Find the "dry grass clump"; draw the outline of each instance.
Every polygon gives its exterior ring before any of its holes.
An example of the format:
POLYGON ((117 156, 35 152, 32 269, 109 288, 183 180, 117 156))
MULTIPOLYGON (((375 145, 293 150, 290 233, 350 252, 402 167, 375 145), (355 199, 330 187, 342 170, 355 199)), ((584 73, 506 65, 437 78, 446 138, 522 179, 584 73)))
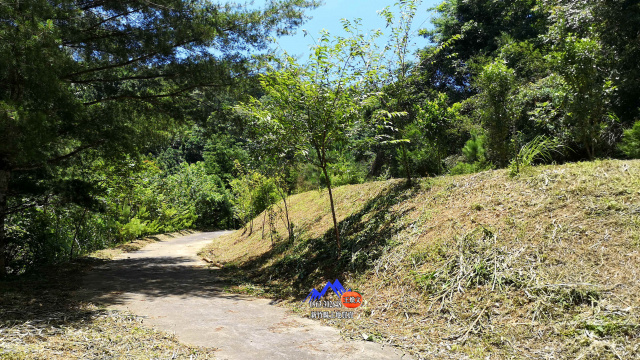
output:
POLYGON ((415 271, 411 273, 414 277, 417 287, 424 292, 431 294, 432 301, 440 303, 440 310, 445 307, 447 302, 451 302, 455 294, 463 292, 467 289, 483 286, 490 286, 492 291, 511 286, 518 288, 526 286, 526 282, 532 281, 526 274, 518 273, 513 266, 514 261, 520 253, 497 245, 496 235, 489 229, 481 227, 472 232, 456 239, 456 241, 435 247, 426 252, 416 253, 410 256, 413 266, 417 269, 424 268, 420 265, 427 263, 438 263, 437 268, 431 271, 415 271))
POLYGON ((296 238, 290 245, 284 241, 285 229, 277 231, 283 240, 273 246, 259 237, 259 226, 250 237, 240 231, 218 241, 209 256, 232 266, 227 274, 253 286, 268 289, 267 295, 290 298, 293 307, 304 313, 305 309, 298 303, 310 289, 335 278, 364 295, 365 302, 354 321, 337 323, 349 337, 379 341, 401 347, 421 358, 548 358, 615 359, 640 358, 640 161, 597 161, 557 166, 532 167, 513 178, 504 170, 423 180, 416 188, 400 188, 398 182, 364 184, 337 189, 341 229, 349 256, 336 257, 331 251, 331 225, 324 195, 316 192, 297 195, 290 200, 295 206, 292 217, 297 227, 296 238))

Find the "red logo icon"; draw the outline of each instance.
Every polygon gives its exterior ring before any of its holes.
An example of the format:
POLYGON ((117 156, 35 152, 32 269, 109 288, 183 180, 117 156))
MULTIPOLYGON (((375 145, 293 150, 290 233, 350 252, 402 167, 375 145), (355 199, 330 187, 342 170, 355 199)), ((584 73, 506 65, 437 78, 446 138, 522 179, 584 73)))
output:
POLYGON ((362 305, 362 297, 358 292, 352 291, 348 291, 343 293, 341 297, 341 301, 344 306, 348 308, 356 308, 362 305))

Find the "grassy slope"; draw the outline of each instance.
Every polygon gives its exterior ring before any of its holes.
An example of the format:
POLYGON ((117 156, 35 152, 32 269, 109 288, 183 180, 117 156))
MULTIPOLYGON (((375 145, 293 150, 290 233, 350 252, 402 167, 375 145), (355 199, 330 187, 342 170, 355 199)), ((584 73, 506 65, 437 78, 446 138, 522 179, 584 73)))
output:
POLYGON ((502 358, 628 358, 640 356, 640 289, 638 273, 640 267, 640 161, 599 161, 558 166, 535 167, 516 178, 509 178, 505 170, 491 171, 471 175, 425 179, 413 188, 405 189, 398 180, 340 187, 335 192, 344 250, 341 260, 336 260, 327 192, 310 192, 294 196, 289 199, 296 237, 292 243, 284 241, 285 227, 277 222, 273 246, 268 225, 262 234, 263 215, 255 219, 253 234, 239 231, 216 242, 203 254, 226 265, 221 272, 237 284, 235 289, 291 300, 290 305, 304 313, 308 311, 299 302, 310 290, 336 278, 362 293, 367 303, 358 311, 359 319, 334 325, 343 327, 346 335, 362 338, 362 333, 378 341, 394 344, 426 358, 484 358, 489 354, 502 358))

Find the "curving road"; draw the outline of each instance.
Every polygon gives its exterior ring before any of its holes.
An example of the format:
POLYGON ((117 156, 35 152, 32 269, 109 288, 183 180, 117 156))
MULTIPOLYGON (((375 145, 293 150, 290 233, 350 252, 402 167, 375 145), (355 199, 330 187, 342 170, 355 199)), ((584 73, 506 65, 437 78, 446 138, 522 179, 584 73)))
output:
POLYGON ((185 343, 219 349, 216 354, 221 359, 409 359, 395 349, 368 342, 344 341, 337 329, 323 325, 317 321, 301 317, 273 304, 270 300, 225 293, 212 272, 197 255, 199 250, 226 231, 193 234, 151 244, 140 251, 125 254, 96 268, 85 277, 82 296, 113 309, 127 311, 145 317, 145 323, 161 330, 175 333, 178 339, 185 343))

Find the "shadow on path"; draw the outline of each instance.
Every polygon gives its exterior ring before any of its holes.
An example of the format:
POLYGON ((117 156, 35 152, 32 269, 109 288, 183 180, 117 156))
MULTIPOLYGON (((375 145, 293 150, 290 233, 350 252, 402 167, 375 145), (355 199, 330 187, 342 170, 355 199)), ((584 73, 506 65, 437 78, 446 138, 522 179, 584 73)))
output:
POLYGON ((123 258, 101 264, 84 277, 82 289, 78 291, 77 297, 102 304, 116 310, 126 310, 145 318, 145 323, 165 331, 174 332, 181 341, 194 345, 217 348, 216 355, 222 359, 318 359, 355 358, 396 359, 402 357, 393 350, 370 342, 347 342, 342 339, 338 330, 291 313, 285 308, 273 306, 273 301, 224 292, 224 283, 217 282, 215 275, 197 255, 198 251, 223 232, 195 234, 149 245, 141 251, 124 254, 123 258))
POLYGON ((199 245, 195 245, 192 254, 176 255, 191 240, 203 245, 225 232, 215 232, 189 235, 178 240, 162 241, 150 245, 142 250, 121 255, 122 258, 104 262, 96 267, 84 277, 82 289, 77 293, 82 299, 99 303, 106 306, 121 305, 128 300, 120 295, 124 293, 133 293, 143 295, 151 298, 173 296, 208 297, 219 296, 223 293, 223 286, 213 274, 214 270, 209 268, 202 263, 196 255, 199 245))

